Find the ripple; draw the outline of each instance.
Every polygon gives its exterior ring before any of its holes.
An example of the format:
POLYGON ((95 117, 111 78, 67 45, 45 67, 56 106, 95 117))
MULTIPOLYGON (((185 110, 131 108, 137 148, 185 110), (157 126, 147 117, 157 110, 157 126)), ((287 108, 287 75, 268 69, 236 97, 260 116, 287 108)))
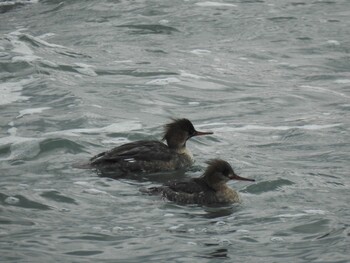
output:
POLYGON ((7 204, 12 205, 16 205, 21 201, 16 197, 10 196, 8 197, 3 201, 7 204))
POLYGON ((50 210, 52 209, 48 206, 44 204, 34 201, 30 200, 25 197, 21 195, 18 195, 8 196, 5 194, 0 193, 0 200, 6 204, 8 205, 20 207, 30 209, 46 210, 50 210), (6 200, 15 200, 15 202, 9 202, 11 203, 6 202, 6 200))
POLYGON ((72 199, 74 198, 67 197, 61 194, 60 192, 56 191, 46 191, 39 195, 41 196, 48 199, 52 200, 56 202, 72 204, 77 204, 76 200, 72 199))
POLYGON ((296 184, 294 182, 284 179, 276 179, 278 180, 266 181, 257 183, 246 187, 244 192, 255 194, 259 194, 272 191, 275 191, 284 186, 288 186, 296 184))
POLYGON ((0 2, 0 13, 5 13, 12 10, 13 9, 19 7, 17 6, 22 6, 28 4, 34 4, 39 2, 39 0, 5 0, 7 1, 0 2))
POLYGON ((20 118, 26 115, 31 115, 41 113, 46 110, 48 110, 52 108, 50 107, 42 107, 38 108, 32 108, 21 110, 19 111, 19 115, 15 118, 20 118))
POLYGON ((95 72, 99 75, 121 75, 137 77, 152 77, 168 75, 178 75, 178 74, 174 72, 161 70, 159 71, 142 71, 138 69, 123 69, 119 70, 109 69, 105 69, 100 68, 95 70, 95 72))
POLYGON ((23 86, 27 84, 32 82, 32 80, 28 79, 27 80, 23 80, 16 82, 12 82, 2 83, 1 90, 0 101, 0 105, 3 105, 10 104, 17 101, 25 101, 29 99, 31 97, 22 95, 23 86))
MULTIPOLYGON (((18 218, 18 219, 2 217, 0 217, 0 225, 9 225, 11 224, 25 226, 32 226, 36 225, 36 223, 23 219, 18 218)), ((2 234, 1 232, 0 236, 2 234)))
POLYGON ((118 238, 119 237, 114 237, 109 235, 97 233, 84 233, 83 235, 65 236, 61 236, 58 238, 73 240, 81 240, 98 241, 112 241, 118 238))
POLYGON ((234 4, 218 2, 206 1, 202 2, 198 2, 194 4, 201 7, 236 7, 236 5, 234 4))
POLYGON ((16 34, 18 35, 20 40, 30 43, 33 46, 42 46, 52 48, 67 48, 65 47, 64 46, 50 43, 38 37, 35 37, 29 34, 22 33, 20 34, 16 34))
POLYGON ((298 233, 309 234, 314 234, 322 232, 327 229, 328 229, 329 220, 327 219, 321 219, 317 220, 313 221, 315 222, 299 225, 291 228, 291 231, 298 233))
POLYGON ((65 252, 65 254, 69 255, 80 256, 91 256, 101 254, 105 252, 98 250, 76 250, 78 251, 65 252))
POLYGON ((39 155, 40 152, 40 148, 38 140, 26 138, 22 138, 15 136, 11 136, 14 141, 11 145, 11 153, 9 157, 6 159, 11 160, 28 160, 33 158, 39 155))
POLYGON ((147 85, 161 85, 159 86, 167 85, 172 83, 176 83, 181 82, 181 80, 177 78, 173 77, 172 78, 168 78, 156 79, 146 82, 147 85))
POLYGON ((91 188, 87 189, 83 189, 83 193, 87 193, 93 195, 104 195, 109 194, 105 191, 104 191, 94 188, 91 188))
POLYGON ((80 134, 91 134, 108 133, 112 133, 129 132, 133 130, 137 130, 142 128, 142 125, 137 121, 119 121, 121 122, 110 124, 110 125, 98 128, 88 128, 74 129, 64 130, 46 133, 46 135, 55 135, 60 134, 58 135, 75 136, 80 136, 80 134))
POLYGON ((147 24, 133 25, 129 24, 131 25, 120 25, 116 27, 123 28, 133 29, 132 34, 172 34, 175 32, 180 32, 176 28, 168 26, 166 26, 158 24, 147 24))
POLYGON ((288 16, 281 16, 277 17, 272 17, 267 19, 270 20, 274 22, 280 22, 292 20, 296 20, 297 19, 296 17, 288 16))
POLYGON ((198 255, 198 257, 206 258, 210 258, 215 259, 215 258, 222 259, 229 259, 228 252, 227 248, 217 248, 219 249, 215 249, 212 251, 208 252, 198 255))
POLYGON ((43 153, 49 152, 58 149, 64 149, 71 153, 79 153, 84 151, 84 147, 80 144, 74 141, 68 139, 62 138, 50 138, 48 139, 43 140, 45 141, 40 142, 40 152, 43 153))

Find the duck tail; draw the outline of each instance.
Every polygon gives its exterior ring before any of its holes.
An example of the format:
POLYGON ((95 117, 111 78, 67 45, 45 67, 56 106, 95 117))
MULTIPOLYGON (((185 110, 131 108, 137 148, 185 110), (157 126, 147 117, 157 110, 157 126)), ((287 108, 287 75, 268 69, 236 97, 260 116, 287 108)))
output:
POLYGON ((152 195, 157 195, 162 193, 162 187, 142 187, 138 190, 141 190, 139 191, 145 194, 152 195))
POLYGON ((80 162, 73 163, 72 166, 73 168, 84 169, 89 169, 93 168, 93 165, 92 167, 91 162, 83 161, 78 161, 80 162))

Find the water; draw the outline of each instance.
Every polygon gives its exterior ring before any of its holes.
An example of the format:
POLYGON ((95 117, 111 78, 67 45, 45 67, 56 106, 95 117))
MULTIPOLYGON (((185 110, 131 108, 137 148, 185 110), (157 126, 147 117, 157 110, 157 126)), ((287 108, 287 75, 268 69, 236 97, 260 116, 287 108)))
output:
POLYGON ((348 205, 349 201, 350 139, 349 135, 350 91, 350 6, 348 1, 194 1, 14 1, 0 2, 0 127, 0 236, 1 262, 190 262, 349 262, 350 216, 348 205), (243 200, 241 205, 216 209, 193 206, 179 206, 139 192, 139 188, 160 183, 156 181, 114 180, 99 177, 92 171, 72 168, 72 163, 129 141, 161 138, 163 126, 171 117, 188 117, 198 129, 214 131, 214 135, 191 140, 188 144, 197 162, 184 177, 198 176, 206 166, 205 161, 210 158, 219 157, 229 161, 242 176, 256 179, 256 183, 241 182, 230 185, 239 191, 243 200))

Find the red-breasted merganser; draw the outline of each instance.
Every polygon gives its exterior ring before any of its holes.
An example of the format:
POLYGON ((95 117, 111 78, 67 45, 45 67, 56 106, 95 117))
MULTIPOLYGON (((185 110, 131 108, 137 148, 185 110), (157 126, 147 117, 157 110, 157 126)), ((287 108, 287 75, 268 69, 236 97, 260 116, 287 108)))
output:
POLYGON ((191 179, 190 181, 171 182, 159 187, 151 187, 145 190, 141 188, 141 191, 151 194, 160 194, 165 198, 180 204, 189 204, 212 205, 218 204, 219 205, 231 204, 241 202, 238 193, 225 184, 230 180, 234 180, 255 181, 255 180, 237 176, 229 163, 220 159, 215 159, 208 162, 209 165, 204 173, 201 177, 191 179))
POLYGON ((167 145, 160 141, 148 141, 144 140, 128 143, 99 154, 91 158, 89 165, 103 172, 108 171, 108 173, 113 172, 113 175, 107 175, 110 177, 118 177, 127 176, 128 174, 143 173, 153 173, 187 168, 192 165, 194 161, 191 153, 186 147, 187 140, 195 136, 214 134, 211 132, 204 132, 196 131, 192 123, 187 119, 175 119, 170 123, 165 125, 165 131, 163 140, 166 140, 167 145))

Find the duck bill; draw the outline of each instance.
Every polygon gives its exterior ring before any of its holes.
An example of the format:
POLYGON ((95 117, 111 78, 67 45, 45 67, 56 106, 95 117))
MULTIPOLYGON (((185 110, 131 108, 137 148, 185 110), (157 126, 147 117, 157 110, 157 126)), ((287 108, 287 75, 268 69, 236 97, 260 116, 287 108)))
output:
POLYGON ((233 175, 231 175, 230 178, 231 180, 235 180, 248 181, 254 182, 256 180, 252 179, 246 178, 239 176, 235 174, 233 175))
POLYGON ((210 135, 214 133, 212 132, 207 132, 195 131, 194 135, 192 136, 197 136, 210 135))

